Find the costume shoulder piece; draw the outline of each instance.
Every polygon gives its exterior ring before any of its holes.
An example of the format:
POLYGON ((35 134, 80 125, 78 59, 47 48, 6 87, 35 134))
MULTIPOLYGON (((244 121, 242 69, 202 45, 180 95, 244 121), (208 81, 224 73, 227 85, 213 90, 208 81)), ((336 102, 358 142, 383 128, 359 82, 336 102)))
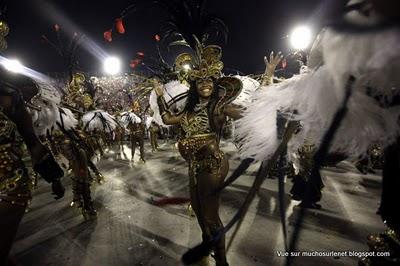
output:
POLYGON ((240 79, 233 77, 232 77, 226 76, 228 77, 223 77, 219 79, 218 79, 216 84, 218 89, 219 97, 218 103, 217 104, 217 108, 220 108, 227 104, 231 103, 232 102, 238 97, 241 92, 243 85, 240 79))

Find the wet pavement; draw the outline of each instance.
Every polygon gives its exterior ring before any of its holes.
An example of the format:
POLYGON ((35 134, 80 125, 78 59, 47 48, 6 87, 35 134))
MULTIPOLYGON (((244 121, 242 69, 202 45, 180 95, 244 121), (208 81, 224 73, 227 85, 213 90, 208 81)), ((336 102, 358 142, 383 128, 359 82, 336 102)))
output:
MULTIPOLYGON (((123 154, 119 155, 113 150, 109 150, 97 164, 107 181, 102 185, 93 185, 93 197, 98 213, 97 219, 85 221, 78 211, 70 206, 72 194, 69 178, 63 178, 68 190, 63 200, 56 201, 51 197, 49 185, 40 181, 29 211, 23 219, 12 252, 18 265, 75 265, 122 265, 181 265, 180 257, 189 248, 200 242, 201 234, 195 218, 190 216, 186 204, 163 207, 154 206, 151 200, 166 197, 188 197, 187 165, 170 142, 161 144, 161 150, 154 153, 150 153, 151 147, 146 143, 146 163, 138 162, 139 156, 135 156, 135 162, 130 162, 130 149, 125 145, 123 154)), ((322 173, 325 184, 321 210, 307 210, 297 251, 367 251, 365 240, 368 233, 382 231, 383 225, 375 213, 379 205, 380 191, 380 177, 376 175, 361 175, 349 162, 343 162, 334 168, 323 168, 322 173)), ((279 251, 284 251, 282 228, 280 222, 278 200, 278 179, 267 179, 251 206, 243 223, 228 253, 229 265, 284 265, 285 258, 277 255, 279 251)), ((253 181, 258 165, 252 165, 241 178, 223 192, 220 214, 224 223, 229 221, 243 201, 253 181)), ((294 261, 294 265, 357 265, 357 257, 313 257, 299 256, 294 261)), ((293 230, 293 226, 299 213, 298 202, 290 200, 290 196, 286 194, 286 213, 289 235, 293 230)), ((235 158, 236 150, 233 144, 224 141, 223 148, 230 158, 231 172, 241 160, 235 158)), ((286 181, 286 192, 290 190, 292 182, 286 181)))

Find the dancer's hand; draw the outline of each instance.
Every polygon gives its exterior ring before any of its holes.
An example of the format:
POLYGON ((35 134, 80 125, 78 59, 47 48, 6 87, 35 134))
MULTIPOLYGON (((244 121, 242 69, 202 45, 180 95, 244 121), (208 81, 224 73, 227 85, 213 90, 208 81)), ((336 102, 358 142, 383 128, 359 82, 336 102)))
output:
POLYGON ((278 52, 278 53, 276 56, 273 51, 270 53, 269 60, 267 56, 264 57, 264 61, 266 66, 265 73, 265 75, 269 76, 273 76, 277 66, 280 63, 283 58, 283 56, 281 52, 278 52))
POLYGON ((153 84, 155 92, 158 97, 163 96, 164 92, 164 89, 162 84, 157 80, 153 81, 153 84))

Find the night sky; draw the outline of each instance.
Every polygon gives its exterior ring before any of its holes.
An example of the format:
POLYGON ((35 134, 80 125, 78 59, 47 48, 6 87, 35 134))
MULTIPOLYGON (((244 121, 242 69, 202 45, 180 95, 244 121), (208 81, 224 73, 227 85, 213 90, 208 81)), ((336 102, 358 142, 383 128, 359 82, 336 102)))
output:
MULTIPOLYGON (((84 34, 106 53, 119 56, 122 60, 127 72, 130 59, 134 58, 137 51, 142 51, 146 54, 155 53, 155 45, 153 36, 158 33, 162 22, 165 16, 162 10, 151 8, 130 15, 125 21, 126 34, 115 36, 113 43, 106 43, 103 38, 103 32, 110 28, 114 20, 131 1, 127 0, 35 0, 10 0, 6 2, 8 7, 7 20, 11 30, 8 40, 9 48, 3 55, 9 58, 17 58, 25 65, 43 73, 64 71, 60 56, 47 44, 43 43, 40 37, 43 33, 50 39, 54 39, 55 35, 52 28, 55 23, 59 24, 62 29, 69 29, 70 34, 76 31, 84 34)), ((303 0, 299 1, 287 0, 272 1, 264 0, 209 0, 208 4, 210 11, 223 18, 230 30, 228 43, 223 46, 225 68, 235 69, 247 74, 260 72, 264 70, 263 56, 271 50, 289 52, 288 41, 285 37, 295 25, 305 23, 316 24, 318 9, 321 0, 303 0)), ((87 50, 95 50, 89 47, 88 49, 81 49, 79 53, 80 66, 82 70, 93 72, 101 71, 102 67, 101 61, 87 50)))

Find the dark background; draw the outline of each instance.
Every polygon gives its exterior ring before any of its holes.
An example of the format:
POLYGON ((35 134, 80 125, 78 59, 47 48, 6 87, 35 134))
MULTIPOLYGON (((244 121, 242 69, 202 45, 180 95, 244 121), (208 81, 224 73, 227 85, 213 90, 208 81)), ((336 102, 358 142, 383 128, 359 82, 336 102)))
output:
MULTIPOLYGON (((155 53, 155 45, 153 37, 159 30, 165 16, 162 10, 153 8, 132 14, 125 20, 125 27, 127 32, 123 35, 114 35, 114 42, 106 43, 103 38, 103 32, 110 29, 114 20, 131 1, 126 0, 10 0, 4 2, 8 5, 7 20, 11 30, 8 40, 9 48, 3 55, 9 58, 18 58, 24 65, 44 73, 65 71, 61 59, 52 48, 41 40, 40 36, 44 34, 50 39, 56 39, 52 27, 56 22, 63 30, 67 29, 71 35, 76 31, 84 34, 89 39, 108 54, 118 55, 122 59, 126 71, 129 71, 129 62, 139 50, 147 54, 155 53)), ((216 14, 224 19, 230 30, 228 43, 224 47, 224 61, 226 68, 235 69, 247 74, 261 72, 264 67, 263 56, 269 54, 270 50, 289 52, 287 35, 295 25, 306 23, 314 25, 314 31, 318 32, 318 17, 320 0, 282 0, 278 1, 258 0, 209 0, 208 5, 211 12, 216 14)), ((89 47, 79 51, 80 66, 82 70, 94 72, 102 69, 101 59, 93 55, 96 48, 89 47)), ((172 54, 169 59, 173 58, 172 54)))

